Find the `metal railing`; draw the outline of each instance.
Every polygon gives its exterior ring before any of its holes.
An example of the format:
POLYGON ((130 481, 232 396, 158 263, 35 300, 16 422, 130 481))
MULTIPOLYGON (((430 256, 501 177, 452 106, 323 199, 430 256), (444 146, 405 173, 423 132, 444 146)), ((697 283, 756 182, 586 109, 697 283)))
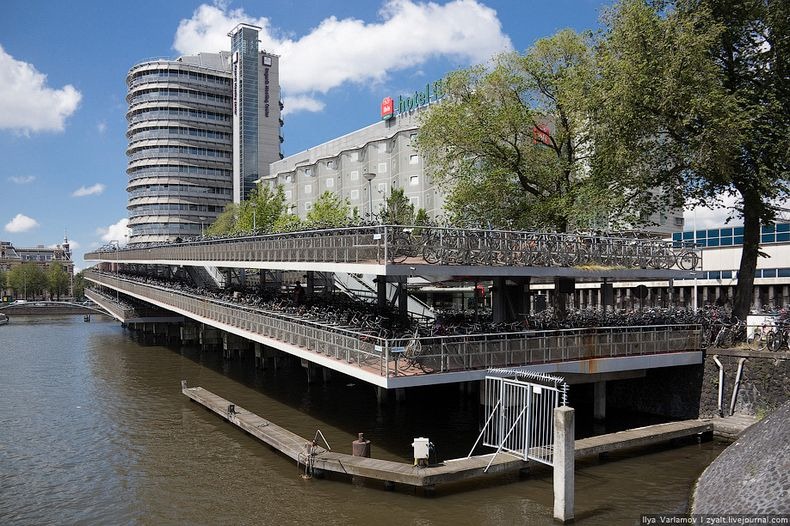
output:
POLYGON ((404 367, 403 348, 410 344, 402 338, 387 339, 352 330, 282 313, 205 297, 89 270, 84 273, 88 280, 158 303, 166 308, 177 308, 187 316, 198 317, 240 329, 346 362, 383 376, 396 376, 439 373, 610 357, 647 355, 700 349, 701 327, 697 325, 664 325, 625 327, 609 327, 422 337, 418 338, 420 350, 419 355, 407 358, 411 363, 404 367))
MULTIPOLYGON (((359 263, 363 262, 419 264, 489 266, 527 266, 582 267, 590 265, 624 268, 682 269, 691 270, 698 266, 701 257, 693 247, 676 246, 670 241, 622 236, 607 236, 439 227, 378 225, 354 227, 308 230, 285 233, 254 235, 202 240, 121 249, 117 256, 125 260, 216 261, 250 261, 359 263)), ((101 250, 86 254, 86 259, 108 259, 101 250)))

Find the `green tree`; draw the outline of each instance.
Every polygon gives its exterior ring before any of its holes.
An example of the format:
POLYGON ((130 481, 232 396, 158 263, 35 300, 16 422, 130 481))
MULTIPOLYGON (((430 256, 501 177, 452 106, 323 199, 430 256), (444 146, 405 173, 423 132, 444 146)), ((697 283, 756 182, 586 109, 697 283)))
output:
POLYGON ((790 3, 772 0, 622 0, 607 14, 607 28, 599 45, 600 79, 606 95, 599 98, 595 143, 596 155, 593 171, 601 178, 613 173, 629 175, 614 181, 629 182, 631 187, 658 188, 671 202, 709 206, 727 195, 736 197, 735 216, 744 219, 744 239, 733 312, 743 319, 749 310, 758 255, 761 225, 775 220, 776 204, 788 197, 788 160, 790 149, 790 85, 788 63, 789 49, 790 3))
POLYGON ((291 232, 302 228, 303 224, 300 218, 295 214, 289 213, 285 213, 276 220, 272 227, 272 232, 291 232))
POLYGON ((23 263, 12 268, 8 275, 8 284, 14 291, 17 297, 21 295, 26 299, 38 296, 48 285, 46 274, 36 263, 23 263))
POLYGON ((68 291, 70 278, 68 274, 60 263, 56 262, 48 266, 47 274, 48 287, 50 294, 50 299, 55 298, 59 301, 62 294, 68 291))
POLYGON ((85 283, 83 272, 79 272, 74 275, 73 286, 73 296, 74 300, 80 300, 84 299, 85 283))
POLYGON ((0 296, 2 296, 6 286, 7 281, 6 280, 6 273, 4 270, 0 269, 0 296))
POLYGON ((579 195, 584 185, 587 159, 591 151, 591 130, 589 124, 589 99, 595 76, 594 57, 587 37, 564 29, 552 37, 541 39, 523 55, 512 53, 499 56, 491 70, 480 66, 450 73, 445 82, 448 95, 442 103, 434 105, 424 113, 417 141, 419 149, 426 159, 426 169, 435 181, 449 190, 446 208, 453 220, 488 220, 501 226, 512 221, 523 227, 551 227, 563 230, 592 216, 590 203, 580 202, 579 195))
POLYGON ((307 214, 306 221, 307 226, 312 227, 336 227, 345 226, 348 222, 352 211, 349 200, 342 198, 333 192, 325 191, 316 201, 307 214))
POLYGON ((259 184, 253 191, 248 199, 241 203, 237 223, 237 231, 244 232, 260 231, 265 232, 270 231, 277 220, 286 212, 284 191, 281 185, 277 185, 273 191, 268 185, 259 184))
POLYGON ((232 234, 237 232, 237 219, 239 212, 239 207, 234 203, 229 203, 223 211, 205 231, 207 235, 214 236, 220 236, 232 234))
POLYGON ((388 197, 385 202, 385 206, 381 214, 381 219, 384 224, 407 225, 412 225, 415 221, 414 205, 409 201, 402 188, 394 188, 388 197))

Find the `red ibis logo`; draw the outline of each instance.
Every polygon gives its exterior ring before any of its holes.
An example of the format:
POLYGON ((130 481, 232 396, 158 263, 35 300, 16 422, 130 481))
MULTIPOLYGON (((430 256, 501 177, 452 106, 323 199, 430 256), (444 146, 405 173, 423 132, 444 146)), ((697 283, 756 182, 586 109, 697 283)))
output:
POLYGON ((386 97, 382 100, 381 107, 381 120, 388 120, 394 116, 394 100, 390 97, 386 97))

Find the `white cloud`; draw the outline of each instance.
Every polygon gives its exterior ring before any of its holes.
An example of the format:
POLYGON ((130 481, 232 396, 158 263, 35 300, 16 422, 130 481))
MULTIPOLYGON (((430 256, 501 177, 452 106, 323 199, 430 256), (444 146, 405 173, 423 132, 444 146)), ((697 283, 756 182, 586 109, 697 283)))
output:
POLYGON ((107 128, 107 126, 106 122, 102 121, 101 121, 97 123, 97 130, 99 134, 104 134, 107 128))
POLYGON ((39 223, 34 219, 20 213, 18 214, 8 223, 4 227, 7 232, 14 233, 19 233, 28 231, 39 226, 39 223))
POLYGON ((36 177, 34 176, 12 176, 7 179, 15 184, 22 185, 32 183, 36 177))
POLYGON ((25 133, 47 131, 63 131, 66 118, 76 111, 82 96, 72 85, 67 85, 60 89, 53 89, 46 86, 47 76, 41 73, 31 64, 15 59, 0 47, 0 129, 10 129, 25 133))
POLYGON ((310 96, 304 95, 298 96, 286 96, 283 101, 284 107, 282 114, 284 116, 301 111, 319 112, 323 110, 325 106, 324 103, 310 96))
POLYGON ((685 229, 690 230, 715 228, 724 225, 728 217, 733 216, 736 223, 739 216, 734 207, 739 200, 734 196, 721 196, 719 202, 710 207, 700 207, 684 210, 684 219, 685 229))
POLYGON ((89 187, 83 186, 73 192, 72 195, 74 197, 81 197, 93 195, 100 195, 105 189, 105 184, 97 183, 89 187))
POLYGON ((259 36, 262 48, 280 55, 280 82, 285 92, 297 102, 288 111, 293 112, 298 110, 317 111, 312 97, 299 98, 316 92, 324 93, 347 82, 363 83, 383 81, 391 72, 421 65, 431 58, 443 56, 469 63, 486 62, 493 54, 513 49, 511 41, 503 32, 495 11, 475 0, 454 0, 443 5, 412 0, 388 0, 379 11, 381 22, 369 23, 354 18, 338 19, 333 16, 325 19, 307 34, 295 39, 279 36, 280 32, 272 28, 267 17, 253 18, 240 9, 229 10, 225 3, 203 4, 194 11, 192 18, 180 21, 172 47, 181 53, 213 52, 229 49, 228 33, 237 23, 246 22, 262 28, 259 36))
POLYGON ((128 222, 128 218, 122 218, 117 222, 107 227, 99 227, 96 232, 101 235, 101 239, 106 242, 117 241, 122 245, 126 243, 128 234, 130 236, 130 230, 127 226, 128 222))

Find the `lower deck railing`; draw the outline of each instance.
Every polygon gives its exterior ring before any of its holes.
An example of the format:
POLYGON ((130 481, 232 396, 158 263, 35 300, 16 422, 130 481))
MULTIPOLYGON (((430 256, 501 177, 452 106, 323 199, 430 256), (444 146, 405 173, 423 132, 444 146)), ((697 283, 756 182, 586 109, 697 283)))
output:
POLYGON ((199 296, 185 292, 87 270, 84 276, 89 280, 165 307, 175 309, 187 316, 196 317, 275 340, 284 344, 324 355, 384 376, 442 373, 497 367, 519 366, 610 357, 635 356, 698 350, 701 345, 701 327, 697 325, 666 325, 588 328, 422 337, 402 339, 386 339, 281 313, 199 296))

